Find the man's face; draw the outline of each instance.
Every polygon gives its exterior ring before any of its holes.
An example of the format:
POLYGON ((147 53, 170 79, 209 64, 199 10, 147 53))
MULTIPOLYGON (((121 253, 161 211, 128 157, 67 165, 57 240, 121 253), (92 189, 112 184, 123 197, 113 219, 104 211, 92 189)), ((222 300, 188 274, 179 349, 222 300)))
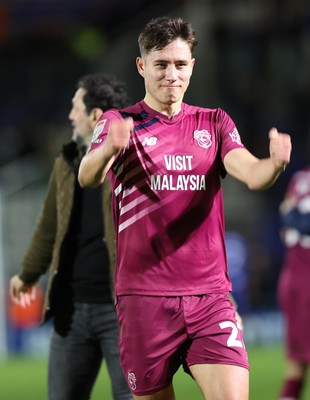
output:
POLYGON ((85 89, 79 88, 76 92, 72 100, 72 108, 69 114, 69 118, 72 123, 73 131, 73 140, 79 138, 87 141, 89 137, 91 137, 93 130, 93 126, 91 122, 91 115, 87 114, 86 107, 83 98, 86 93, 85 89))
POLYGON ((147 55, 137 58, 137 65, 139 73, 144 77, 145 81, 147 103, 155 108, 160 104, 167 105, 171 105, 175 103, 181 103, 185 92, 189 84, 192 73, 195 60, 192 56, 189 45, 181 39, 177 39, 161 50, 149 52, 147 55))

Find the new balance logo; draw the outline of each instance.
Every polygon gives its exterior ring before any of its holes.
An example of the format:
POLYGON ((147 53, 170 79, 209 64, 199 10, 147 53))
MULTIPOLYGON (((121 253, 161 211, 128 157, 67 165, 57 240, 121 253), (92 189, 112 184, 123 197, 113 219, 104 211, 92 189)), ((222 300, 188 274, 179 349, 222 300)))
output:
POLYGON ((154 146, 157 142, 157 138, 155 137, 149 137, 144 138, 144 139, 142 143, 143 146, 154 146))

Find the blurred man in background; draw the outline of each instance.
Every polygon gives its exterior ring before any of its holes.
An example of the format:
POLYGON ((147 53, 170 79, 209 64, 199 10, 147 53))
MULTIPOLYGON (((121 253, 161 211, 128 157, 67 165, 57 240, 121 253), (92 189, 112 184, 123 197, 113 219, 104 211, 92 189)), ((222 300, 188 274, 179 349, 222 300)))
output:
POLYGON ((113 283, 115 263, 115 238, 111 208, 111 188, 108 181, 95 189, 81 189, 77 180, 77 175, 80 161, 90 143, 95 124, 103 112, 111 107, 120 108, 125 106, 128 101, 124 85, 113 77, 98 73, 81 77, 77 85, 77 90, 72 100, 72 108, 69 116, 73 130, 72 140, 64 146, 55 160, 43 206, 27 253, 24 259, 21 271, 18 275, 13 276, 10 282, 10 293, 13 301, 24 307, 30 304, 35 295, 35 285, 43 274, 50 270, 42 322, 53 316, 53 329, 50 346, 48 368, 48 400, 88 400, 100 368, 103 359, 105 359, 111 380, 114 400, 128 400, 132 398, 122 371, 119 358, 117 321, 113 301, 113 283))
POLYGON ((278 289, 278 298, 280 307, 283 313, 286 330, 285 335, 286 369, 279 400, 297 400, 301 398, 301 394, 310 362, 310 346, 309 342, 310 334, 310 292, 309 288, 310 276, 310 166, 295 173, 291 179, 284 199, 280 206, 280 212, 282 227, 281 234, 286 249, 283 266, 279 276, 278 289))
POLYGON ((265 190, 274 183, 290 160, 291 144, 289 135, 280 133, 274 128, 269 131, 270 156, 259 160, 244 147, 234 122, 223 110, 198 107, 184 103, 183 98, 189 84, 195 61, 193 54, 197 41, 192 26, 180 18, 159 17, 152 20, 145 26, 139 37, 140 54, 136 59, 137 70, 144 79, 146 93, 143 100, 123 110, 111 110, 104 113, 97 125, 90 150, 80 164, 79 181, 82 186, 96 187, 103 182, 107 174, 112 181, 115 219, 117 226, 116 308, 119 322, 121 362, 129 385, 136 399, 151 400, 175 400, 172 382, 175 373, 181 364, 194 378, 207 400, 248 400, 249 378, 247 353, 244 346, 242 330, 236 318, 236 313, 228 295, 232 288, 227 266, 225 243, 223 199, 220 180, 228 173, 254 190, 265 190))

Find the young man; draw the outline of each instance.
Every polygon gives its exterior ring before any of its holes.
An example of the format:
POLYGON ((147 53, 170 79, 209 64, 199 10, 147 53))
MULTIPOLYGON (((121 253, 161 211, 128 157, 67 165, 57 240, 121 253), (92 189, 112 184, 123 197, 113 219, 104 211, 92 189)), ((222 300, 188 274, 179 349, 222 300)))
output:
POLYGON ((310 271, 309 265, 310 255, 310 167, 308 166, 294 174, 289 183, 285 197, 280 206, 280 214, 282 222, 281 234, 286 248, 283 267, 279 276, 278 291, 279 304, 284 316, 286 326, 285 335, 286 363, 285 374, 278 400, 296 400, 301 399, 302 390, 306 382, 310 363, 310 348, 309 344, 310 328, 309 315, 310 293, 309 289, 310 271))
POLYGON ((73 130, 72 140, 64 146, 54 163, 44 204, 35 229, 29 249, 25 257, 20 274, 13 277, 10 283, 10 291, 13 301, 23 306, 29 304, 36 283, 43 274, 50 270, 43 320, 53 316, 53 329, 49 354, 48 379, 48 400, 88 400, 103 359, 106 361, 111 380, 114 400, 132 400, 119 360, 117 320, 113 300, 112 280, 115 266, 115 237, 112 219, 111 196, 111 189, 108 181, 96 189, 81 189, 77 181, 77 174, 80 161, 90 143, 94 127, 102 112, 112 107, 123 107, 128 103, 124 85, 113 77, 102 74, 91 74, 81 78, 78 83, 78 88, 72 100, 72 108, 69 116, 73 130))
POLYGON ((173 375, 182 362, 186 371, 192 374, 207 400, 248 400, 248 361, 234 307, 227 297, 232 288, 227 268, 224 240, 224 219, 220 178, 227 172, 253 189, 260 190, 271 186, 289 162, 291 147, 289 134, 279 134, 274 127, 270 132, 270 158, 259 160, 243 147, 236 127, 228 115, 221 109, 207 109, 184 104, 183 98, 190 81, 195 61, 192 55, 197 42, 191 25, 180 19, 160 17, 150 21, 139 36, 140 55, 136 60, 138 71, 144 79, 146 92, 144 100, 122 111, 110 110, 103 115, 95 130, 90 151, 83 159, 80 167, 79 181, 82 186, 97 187, 109 174, 114 194, 114 216, 117 229, 117 251, 116 292, 122 366, 129 385, 136 399, 151 400, 170 400, 175 399, 172 384, 173 375))

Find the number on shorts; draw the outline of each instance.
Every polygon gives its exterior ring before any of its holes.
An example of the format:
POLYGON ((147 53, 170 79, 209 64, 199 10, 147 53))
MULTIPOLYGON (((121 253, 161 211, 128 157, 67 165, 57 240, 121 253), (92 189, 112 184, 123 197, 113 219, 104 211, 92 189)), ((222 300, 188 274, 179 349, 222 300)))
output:
POLYGON ((230 347, 243 347, 243 343, 242 341, 237 339, 238 333, 238 327, 240 330, 240 327, 238 323, 236 325, 234 322, 230 321, 224 321, 219 324, 220 328, 223 329, 227 328, 231 328, 231 333, 228 338, 227 342, 227 346, 230 347))

